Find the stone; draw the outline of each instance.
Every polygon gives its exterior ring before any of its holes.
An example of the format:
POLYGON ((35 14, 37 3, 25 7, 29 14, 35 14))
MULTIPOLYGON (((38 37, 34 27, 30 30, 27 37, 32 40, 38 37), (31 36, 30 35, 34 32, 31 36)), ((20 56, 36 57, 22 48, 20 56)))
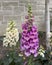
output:
POLYGON ((14 7, 13 14, 16 15, 21 15, 24 11, 24 7, 22 6, 18 6, 20 7, 14 7))
POLYGON ((18 6, 18 2, 6 2, 8 1, 4 2, 6 1, 2 2, 2 6, 18 6))
MULTIPOLYGON (((11 20, 14 20, 15 21, 20 32, 22 31, 21 26, 25 19, 25 15, 27 15, 27 7, 29 2, 30 3, 32 7, 32 11, 35 18, 34 19, 35 19, 35 21, 34 24, 36 24, 38 26, 38 30, 45 31, 45 25, 44 24, 46 23, 44 21, 45 21, 45 17, 44 16, 45 16, 45 0, 0 0, 0 27, 2 27, 0 29, 1 30, 0 35, 2 34, 2 35, 5 33, 5 29, 8 22, 11 20), (44 26, 42 27, 42 26, 44 26), (3 30, 3 32, 2 31, 3 30), (2 29, 1 29, 2 28, 2 29)), ((50 11, 52 11, 52 0, 50 0, 50 11)), ((51 18, 52 18, 52 15, 51 15, 51 18)), ((51 12, 50 12, 51 13, 51 12)))

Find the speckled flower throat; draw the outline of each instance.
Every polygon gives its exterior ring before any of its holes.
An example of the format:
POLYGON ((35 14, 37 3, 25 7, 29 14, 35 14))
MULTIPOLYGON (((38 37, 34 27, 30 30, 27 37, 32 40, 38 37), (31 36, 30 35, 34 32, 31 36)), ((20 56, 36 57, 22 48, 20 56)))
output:
POLYGON ((21 45, 20 44, 21 51, 23 51, 25 55, 25 56, 29 57, 30 55, 34 55, 35 58, 38 54, 37 51, 38 51, 39 43, 38 35, 37 26, 33 25, 34 17, 32 14, 31 6, 28 6, 28 16, 25 16, 26 21, 25 22, 22 26, 22 31, 23 29, 21 40, 20 39, 21 45))

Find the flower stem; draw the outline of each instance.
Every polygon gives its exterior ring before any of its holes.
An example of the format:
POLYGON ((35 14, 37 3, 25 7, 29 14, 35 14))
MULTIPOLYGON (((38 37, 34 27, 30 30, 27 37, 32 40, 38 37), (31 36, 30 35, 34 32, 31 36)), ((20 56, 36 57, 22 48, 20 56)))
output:
POLYGON ((28 61, 28 65, 32 65, 33 57, 31 55, 28 61))

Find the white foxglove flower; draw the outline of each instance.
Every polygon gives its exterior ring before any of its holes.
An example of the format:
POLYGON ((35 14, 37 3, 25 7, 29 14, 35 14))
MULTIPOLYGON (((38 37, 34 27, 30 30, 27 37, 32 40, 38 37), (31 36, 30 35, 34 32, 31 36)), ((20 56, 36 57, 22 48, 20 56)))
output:
POLYGON ((38 54, 43 57, 45 57, 44 52, 45 54, 45 51, 43 47, 41 45, 38 53, 38 54))
POLYGON ((52 36, 52 32, 50 32, 50 36, 52 36))
POLYGON ((15 22, 11 21, 8 25, 8 28, 6 30, 6 35, 5 33, 6 36, 3 41, 3 46, 7 46, 6 47, 8 46, 8 43, 10 47, 15 46, 16 46, 17 41, 18 43, 19 37, 19 33, 17 28, 15 28, 15 22))
POLYGON ((44 53, 41 52, 40 54, 43 58, 44 57, 44 53))
POLYGON ((10 45, 10 47, 15 46, 16 46, 16 42, 11 42, 10 45))

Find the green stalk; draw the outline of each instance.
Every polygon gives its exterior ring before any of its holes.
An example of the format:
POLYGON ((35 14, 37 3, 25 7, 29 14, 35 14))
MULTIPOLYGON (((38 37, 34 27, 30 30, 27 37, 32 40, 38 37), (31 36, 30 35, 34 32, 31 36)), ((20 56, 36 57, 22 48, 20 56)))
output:
POLYGON ((33 57, 31 55, 28 60, 28 65, 32 65, 33 57))

